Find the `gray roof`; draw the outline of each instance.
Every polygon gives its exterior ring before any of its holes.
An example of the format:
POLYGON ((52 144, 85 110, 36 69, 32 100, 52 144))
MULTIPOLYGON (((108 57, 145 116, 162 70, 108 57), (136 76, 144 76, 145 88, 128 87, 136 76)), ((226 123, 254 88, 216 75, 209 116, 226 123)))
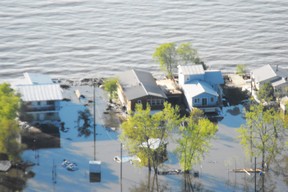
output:
POLYGON ((288 70, 286 69, 281 68, 277 66, 273 66, 272 68, 273 68, 278 77, 280 77, 284 78, 284 79, 288 77, 288 70))
POLYGON ((185 92, 189 92, 189 95, 192 97, 194 97, 201 94, 205 93, 219 97, 217 96, 219 96, 217 92, 207 83, 203 81, 201 81, 195 80, 188 84, 184 84, 183 86, 183 90, 184 88, 185 92))
POLYGON ((165 98, 166 99, 167 98, 165 94, 159 86, 158 87, 151 73, 142 71, 134 70, 128 70, 130 71, 123 72, 118 75, 119 79, 119 82, 123 89, 128 100, 131 100, 143 97, 149 95, 157 97, 165 98))
POLYGON ((269 65, 265 65, 261 67, 253 70, 252 69, 251 73, 254 77, 257 82, 261 82, 272 78, 287 78, 288 76, 288 71, 285 69, 281 68, 276 65, 274 66, 269 65))
POLYGON ((221 71, 217 70, 208 70, 206 71, 205 72, 205 81, 209 82, 211 84, 224 84, 224 81, 221 71))
POLYGON ((181 70, 183 75, 201 74, 205 74, 203 73, 205 72, 202 65, 187 65, 183 66, 178 66, 179 70, 181 70))
POLYGON ((4 171, 4 172, 8 171, 11 167, 12 165, 10 161, 8 160, 1 160, 0 163, 0 171, 4 171))
POLYGON ((61 100, 63 99, 62 92, 62 91, 59 84, 45 84, 43 85, 21 85, 16 87, 16 90, 21 94, 21 98, 22 100, 27 102, 36 101, 44 101, 61 100))
POLYGON ((279 80, 272 83, 272 86, 275 87, 285 84, 287 84, 287 81, 286 80, 282 78, 282 79, 279 80))

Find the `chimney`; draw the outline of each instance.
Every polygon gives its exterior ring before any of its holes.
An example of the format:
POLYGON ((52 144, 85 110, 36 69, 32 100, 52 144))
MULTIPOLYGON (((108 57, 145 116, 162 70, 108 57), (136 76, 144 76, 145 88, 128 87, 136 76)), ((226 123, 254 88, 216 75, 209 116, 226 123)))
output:
POLYGON ((278 63, 276 66, 276 71, 278 71, 278 63))

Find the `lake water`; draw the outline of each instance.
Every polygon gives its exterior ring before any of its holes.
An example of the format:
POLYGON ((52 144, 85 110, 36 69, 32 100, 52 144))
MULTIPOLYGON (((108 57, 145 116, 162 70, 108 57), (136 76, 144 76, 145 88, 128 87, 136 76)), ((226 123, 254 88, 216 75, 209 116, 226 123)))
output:
POLYGON ((156 77, 161 75, 158 64, 153 61, 152 55, 157 45, 168 42, 191 42, 198 51, 201 57, 208 66, 226 71, 233 71, 236 64, 245 64, 252 68, 267 64, 278 64, 284 68, 288 67, 287 63, 288 45, 288 0, 215 0, 211 1, 195 0, 181 0, 177 1, 167 0, 159 0, 155 1, 147 0, 54 0, 0 0, 0 79, 9 79, 21 76, 23 72, 37 72, 49 74, 53 77, 68 78, 77 78, 97 76, 109 76, 131 68, 151 71, 156 77))

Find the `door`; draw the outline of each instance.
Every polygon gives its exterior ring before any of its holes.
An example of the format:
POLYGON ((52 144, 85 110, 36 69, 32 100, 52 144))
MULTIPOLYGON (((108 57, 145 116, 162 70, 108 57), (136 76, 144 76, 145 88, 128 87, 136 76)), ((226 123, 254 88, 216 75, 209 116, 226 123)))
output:
POLYGON ((202 98, 202 106, 207 106, 207 98, 202 98))

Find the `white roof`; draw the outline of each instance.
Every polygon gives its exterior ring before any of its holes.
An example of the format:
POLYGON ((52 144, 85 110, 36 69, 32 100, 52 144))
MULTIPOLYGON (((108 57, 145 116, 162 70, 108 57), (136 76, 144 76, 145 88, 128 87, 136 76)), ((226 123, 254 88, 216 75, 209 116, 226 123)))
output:
POLYGON ((182 73, 184 75, 201 74, 204 74, 205 72, 202 65, 186 65, 184 66, 178 66, 179 69, 182 73))
POLYGON ((46 84, 42 85, 21 85, 16 87, 16 89, 21 95, 22 100, 27 102, 32 101, 44 101, 61 100, 63 99, 62 92, 62 91, 59 84, 46 84))
POLYGON ((217 96, 219 96, 217 92, 207 83, 203 81, 201 81, 195 80, 197 81, 192 81, 192 82, 188 84, 184 84, 183 86, 184 92, 189 94, 192 97, 194 97, 203 93, 205 93, 219 97, 217 96))
POLYGON ((6 160, 1 160, 0 163, 0 171, 4 171, 4 172, 9 170, 12 165, 10 161, 6 160))
POLYGON ((101 161, 91 161, 93 160, 89 161, 89 171, 92 173, 101 173, 101 161))
POLYGON ((150 148, 155 150, 156 149, 160 146, 161 140, 158 138, 150 138, 149 140, 148 138, 148 145, 146 141, 145 143, 144 141, 141 145, 143 147, 148 147, 149 144, 149 146, 150 148))

